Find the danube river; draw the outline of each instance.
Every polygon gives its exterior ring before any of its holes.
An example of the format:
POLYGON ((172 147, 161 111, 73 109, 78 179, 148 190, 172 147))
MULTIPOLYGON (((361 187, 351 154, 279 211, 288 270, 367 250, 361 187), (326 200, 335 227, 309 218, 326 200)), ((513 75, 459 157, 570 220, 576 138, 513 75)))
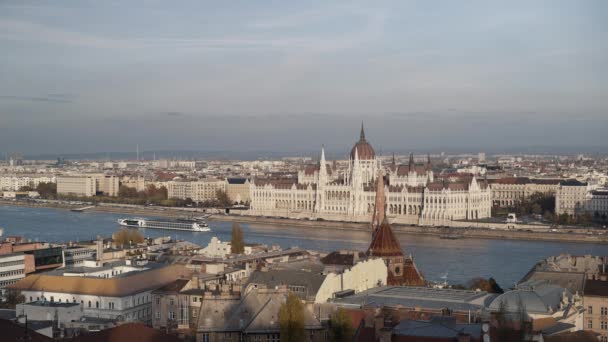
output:
MULTIPOLYGON (((446 274, 449 283, 463 283, 477 276, 488 277, 492 276, 504 287, 510 287, 524 275, 536 262, 545 257, 562 253, 601 255, 608 255, 608 245, 593 244, 553 242, 476 239, 444 240, 437 237, 405 234, 397 234, 406 253, 412 254, 419 268, 428 280, 441 281, 446 274)), ((116 224, 116 220, 126 216, 121 214, 88 212, 78 213, 63 209, 36 208, 9 206, 0 206, 0 227, 4 227, 4 236, 19 235, 34 240, 52 242, 62 242, 94 239, 98 236, 109 236, 120 227, 116 224)), ((370 234, 357 231, 338 231, 331 229, 320 228, 316 229, 265 224, 241 224, 245 233, 246 242, 251 243, 276 244, 285 248, 293 246, 322 251, 331 251, 341 249, 350 249, 365 250, 369 242, 370 234)), ((230 240, 231 222, 209 222, 212 232, 182 232, 147 229, 142 231, 144 235, 149 237, 170 236, 186 240, 205 246, 214 235, 223 240, 230 240)))

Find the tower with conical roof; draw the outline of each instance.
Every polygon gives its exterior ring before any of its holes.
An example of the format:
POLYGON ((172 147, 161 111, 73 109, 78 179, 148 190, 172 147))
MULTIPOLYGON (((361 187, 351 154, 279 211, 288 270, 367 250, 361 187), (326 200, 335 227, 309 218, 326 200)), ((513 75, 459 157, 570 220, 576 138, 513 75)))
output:
POLYGON ((399 242, 391 228, 386 215, 385 190, 383 175, 378 175, 375 204, 372 220, 372 239, 369 247, 367 251, 368 256, 382 258, 387 266, 388 272, 387 285, 400 285, 421 286, 425 285, 425 281, 421 274, 418 270, 412 258, 405 256, 399 242))

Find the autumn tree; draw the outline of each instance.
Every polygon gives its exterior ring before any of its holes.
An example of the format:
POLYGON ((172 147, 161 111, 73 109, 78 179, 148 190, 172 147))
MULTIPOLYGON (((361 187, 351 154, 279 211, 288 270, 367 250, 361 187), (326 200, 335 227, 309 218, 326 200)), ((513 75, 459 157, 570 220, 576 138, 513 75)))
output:
POLYGON ((485 279, 480 277, 471 279, 469 282, 468 287, 471 290, 476 290, 478 289, 490 293, 496 293, 501 294, 505 292, 497 283, 494 278, 490 277, 489 279, 485 279))
POLYGON ((42 182, 37 185, 36 190, 39 193, 40 197, 47 199, 53 199, 57 197, 57 184, 55 183, 50 182, 46 183, 47 182, 42 182))
POLYGON ((14 310, 17 304, 24 303, 25 301, 25 296, 23 296, 19 290, 11 289, 7 289, 4 296, 4 300, 0 306, 6 308, 14 310))
POLYGON ((239 223, 234 222, 232 225, 231 248, 231 252, 235 254, 240 254, 244 252, 244 235, 241 227, 239 223))
POLYGON ((113 235, 113 239, 116 245, 121 246, 140 243, 144 241, 144 237, 138 230, 132 229, 122 229, 117 232, 113 235))
POLYGON ((216 192, 216 198, 218 202, 218 205, 224 207, 230 206, 232 204, 228 195, 226 191, 219 189, 216 192))
POLYGON ((344 308, 340 308, 332 315, 330 323, 331 329, 331 342, 343 342, 352 341, 354 331, 351 319, 344 308))
POLYGON ((136 189, 132 187, 129 187, 124 185, 120 185, 119 189, 118 196, 124 198, 136 198, 138 197, 138 193, 136 189))
POLYGON ((280 328, 280 340, 283 342, 299 342, 305 340, 304 313, 304 306, 299 298, 294 294, 290 292, 285 303, 280 307, 278 316, 280 328))

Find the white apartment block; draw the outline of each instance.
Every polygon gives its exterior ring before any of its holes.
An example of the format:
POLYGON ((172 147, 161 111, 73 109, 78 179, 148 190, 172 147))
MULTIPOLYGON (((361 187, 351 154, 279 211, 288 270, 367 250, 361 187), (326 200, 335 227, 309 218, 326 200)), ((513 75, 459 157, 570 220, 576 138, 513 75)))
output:
POLYGON ((37 187, 41 183, 56 183, 56 176, 2 176, 0 179, 0 190, 5 191, 17 191, 21 188, 25 186, 37 187))
POLYGON ((6 287, 15 283, 24 278, 26 274, 25 257, 25 253, 10 253, 12 254, 0 255, 0 291, 6 287))
POLYGON ((587 196, 586 204, 585 208, 591 215, 599 217, 608 216, 608 188, 603 188, 590 191, 587 196))
POLYGON ((90 247, 76 246, 69 246, 64 248, 63 249, 63 267, 74 267, 83 266, 86 260, 93 260, 96 256, 96 250, 90 247))
POLYGON ((171 181, 166 183, 168 194, 168 198, 191 199, 195 202, 201 202, 213 200, 217 199, 217 191, 219 190, 226 191, 226 180, 210 179, 209 180, 189 181, 171 181))
POLYGON ((90 176, 81 176, 57 176, 57 193, 61 195, 71 195, 88 197, 95 196, 96 192, 96 179, 90 176))
POLYGON ((9 287, 19 290, 25 297, 26 303, 44 301, 55 303, 79 303, 84 311, 84 316, 108 319, 117 319, 127 322, 151 322, 152 314, 152 300, 151 291, 170 283, 185 273, 185 267, 177 265, 164 266, 160 265, 137 267, 110 265, 93 270, 86 267, 77 269, 55 270, 50 272, 38 274, 32 274, 9 287))
POLYGON ((608 188, 601 188, 598 184, 592 185, 588 183, 583 183, 576 180, 569 180, 560 183, 556 196, 556 214, 567 214, 572 215, 584 213, 588 213, 595 218, 603 218, 608 216, 608 188))

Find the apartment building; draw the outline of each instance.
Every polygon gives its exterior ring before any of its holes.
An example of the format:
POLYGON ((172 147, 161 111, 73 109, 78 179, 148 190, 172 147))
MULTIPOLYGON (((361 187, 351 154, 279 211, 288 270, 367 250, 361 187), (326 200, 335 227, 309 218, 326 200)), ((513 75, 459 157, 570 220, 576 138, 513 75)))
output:
POLYGON ((232 202, 239 203, 250 203, 250 192, 251 184, 249 179, 243 178, 226 178, 226 191, 228 196, 232 202))
POLYGON ((576 180, 560 181, 556 194, 556 203, 555 210, 556 214, 566 214, 573 215, 578 214, 584 211, 588 188, 586 183, 580 182, 576 180))
POLYGON ((217 191, 219 190, 226 191, 226 183, 224 180, 214 179, 202 179, 204 180, 192 181, 171 181, 166 183, 169 198, 174 198, 185 199, 189 198, 196 202, 201 202, 215 200, 217 197, 217 191))
POLYGON ((20 253, 15 253, 0 255, 0 292, 8 286, 16 283, 25 277, 29 273, 33 272, 35 268, 33 255, 29 255, 19 252, 20 253))
POLYGON ((57 176, 57 193, 60 195, 68 195, 88 197, 95 196, 97 190, 96 179, 91 176, 57 176))
POLYGON ((80 303, 86 316, 125 321, 151 323, 152 313, 152 291, 168 284, 178 278, 189 274, 185 267, 178 265, 164 265, 156 264, 134 265, 127 263, 110 263, 101 265, 97 262, 86 263, 83 267, 71 269, 60 269, 45 273, 32 274, 8 287, 20 291, 25 296, 26 302, 46 301, 64 303, 80 303))
POLYGON ((584 309, 585 309, 583 322, 585 330, 589 330, 598 334, 598 340, 602 342, 608 342, 608 277, 605 273, 600 275, 586 280, 584 289, 583 304, 584 309))
POLYGON ((35 188, 41 183, 56 183, 56 177, 52 176, 42 176, 32 175, 28 176, 22 175, 15 175, 13 176, 6 176, 0 177, 0 191, 19 191, 22 187, 29 186, 35 188))
POLYGON ((94 248, 82 246, 68 246, 63 249, 63 267, 75 267, 82 266, 86 260, 94 260, 96 256, 96 249, 94 248))
POLYGON ((503 207, 511 207, 527 199, 534 194, 538 193, 545 194, 555 194, 560 183, 560 179, 534 179, 523 177, 509 177, 504 178, 488 180, 492 191, 492 199, 493 205, 503 207))
POLYGON ((108 196, 118 196, 119 190, 120 181, 120 177, 115 175, 95 174, 90 175, 95 179, 96 192, 108 196))

